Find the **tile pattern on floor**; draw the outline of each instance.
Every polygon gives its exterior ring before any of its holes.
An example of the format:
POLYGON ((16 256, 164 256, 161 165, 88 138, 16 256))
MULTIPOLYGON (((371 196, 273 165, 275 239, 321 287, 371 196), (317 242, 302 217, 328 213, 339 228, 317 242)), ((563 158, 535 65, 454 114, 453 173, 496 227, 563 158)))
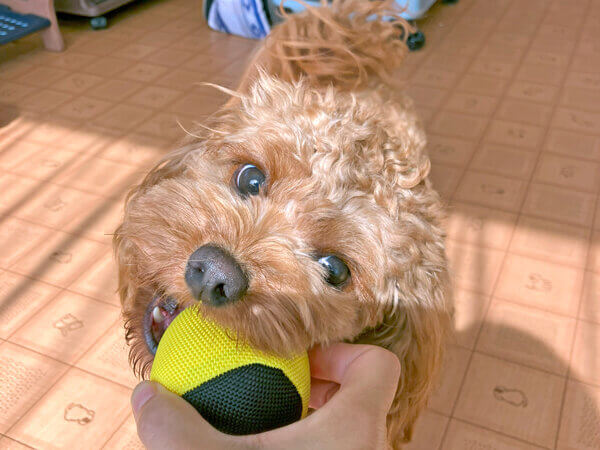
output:
MULTIPOLYGON (((440 386, 417 425, 412 449, 600 449, 600 135, 600 0, 572 0, 567 10, 563 0, 462 0, 452 5, 436 4, 419 25, 428 38, 424 50, 409 55, 401 73, 428 129, 433 181, 449 207, 448 246, 456 287, 455 336, 448 352, 440 386)), ((220 93, 197 85, 204 80, 234 87, 256 42, 209 31, 201 15, 200 4, 189 0, 154 0, 132 4, 110 15, 108 30, 90 31, 84 18, 60 17, 68 50, 58 55, 45 52, 37 35, 0 48, 0 366, 0 448, 141 448, 127 401, 135 381, 128 368, 115 288, 116 270, 111 260, 110 237, 119 219, 125 190, 192 128, 225 100, 220 93)))

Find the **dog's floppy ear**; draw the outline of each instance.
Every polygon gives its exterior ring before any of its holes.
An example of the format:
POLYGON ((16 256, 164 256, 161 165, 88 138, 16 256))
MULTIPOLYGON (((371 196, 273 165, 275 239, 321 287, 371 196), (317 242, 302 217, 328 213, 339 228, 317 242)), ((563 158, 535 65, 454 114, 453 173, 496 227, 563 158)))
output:
POLYGON ((447 306, 450 294, 445 287, 449 285, 445 274, 432 274, 430 280, 414 283, 408 283, 403 280, 396 280, 393 303, 384 316, 383 324, 392 325, 391 329, 386 330, 388 345, 386 346, 400 358, 402 370, 397 393, 388 418, 388 430, 395 439, 408 442, 412 436, 413 425, 420 412, 425 408, 429 397, 436 386, 438 373, 442 363, 443 349, 449 329, 450 321, 447 306), (400 424, 404 424, 403 429, 398 429, 400 424))
POLYGON ((153 187, 160 181, 180 175, 186 168, 188 159, 198 149, 198 145, 187 145, 169 154, 150 170, 141 183, 131 189, 126 197, 124 211, 125 218, 113 235, 113 249, 118 268, 118 292, 122 306, 125 323, 126 338, 130 346, 130 363, 136 375, 145 377, 149 374, 150 366, 150 361, 142 356, 146 354, 146 348, 143 340, 133 339, 133 330, 142 329, 143 325, 143 316, 135 313, 137 311, 135 305, 148 302, 154 294, 149 286, 138 285, 139 279, 136 273, 138 262, 135 258, 138 252, 130 231, 126 229, 129 211, 134 200, 153 187))
POLYGON ((129 192, 126 201, 126 205, 136 195, 163 180, 177 176, 183 172, 186 168, 188 159, 196 152, 200 151, 197 141, 193 143, 189 143, 165 155, 147 174, 141 183, 129 192))
MULTIPOLYGON (((125 199, 124 213, 126 218, 131 204, 135 198, 155 185, 160 181, 176 176, 182 173, 185 169, 187 159, 194 150, 195 146, 189 145, 181 148, 170 153, 161 160, 150 170, 141 183, 133 187, 128 193, 125 199)), ((131 253, 131 245, 133 245, 125 236, 123 225, 122 223, 113 234, 113 248, 117 262, 119 266, 119 291, 122 303, 134 294, 127 291, 126 281, 129 277, 131 268, 133 262, 129 260, 131 253)))
POLYGON ((391 438, 396 442, 410 441, 413 423, 426 405, 429 396, 435 387, 436 377, 442 362, 443 350, 450 327, 450 307, 452 303, 447 263, 443 241, 443 235, 439 229, 407 212, 409 218, 396 218, 401 223, 395 236, 389 236, 388 248, 390 260, 380 300, 382 311, 382 317, 378 325, 364 336, 361 341, 380 345, 394 352, 401 362, 402 370, 397 393, 388 418, 388 427, 391 438))
MULTIPOLYGON (((160 181, 175 177, 183 173, 187 166, 188 158, 192 157, 194 152, 200 151, 197 144, 188 144, 168 154, 163 158, 151 169, 140 183, 132 188, 128 193, 125 199, 124 211, 125 217, 127 217, 129 208, 134 199, 145 192, 160 181)), ((113 248, 120 270, 119 279, 126 279, 128 275, 127 268, 132 262, 127 260, 130 253, 129 248, 132 244, 125 238, 123 230, 123 224, 121 224, 114 233, 113 238, 113 248)), ((120 282, 120 292, 122 301, 126 298, 123 291, 124 287, 120 282)))

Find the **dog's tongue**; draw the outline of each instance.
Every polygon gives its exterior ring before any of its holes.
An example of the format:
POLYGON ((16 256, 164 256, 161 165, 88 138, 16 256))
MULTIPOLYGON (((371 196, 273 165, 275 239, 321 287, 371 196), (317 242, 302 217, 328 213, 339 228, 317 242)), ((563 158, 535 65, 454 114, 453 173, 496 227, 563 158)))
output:
POLYGON ((153 308, 152 314, 152 332, 156 342, 158 344, 164 333, 168 327, 178 315, 180 311, 180 308, 176 307, 170 311, 158 305, 153 308))

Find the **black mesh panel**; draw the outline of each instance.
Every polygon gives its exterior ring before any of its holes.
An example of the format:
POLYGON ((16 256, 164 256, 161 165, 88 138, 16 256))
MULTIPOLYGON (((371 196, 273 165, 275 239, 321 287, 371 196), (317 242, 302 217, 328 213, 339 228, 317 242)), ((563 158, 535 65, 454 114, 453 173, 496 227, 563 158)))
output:
POLYGON ((301 418, 302 410, 302 399, 296 388, 281 370, 269 367, 262 364, 250 364, 226 372, 185 393, 182 397, 193 405, 204 418, 213 426, 224 433, 236 435, 253 434, 266 431, 293 423, 301 418))

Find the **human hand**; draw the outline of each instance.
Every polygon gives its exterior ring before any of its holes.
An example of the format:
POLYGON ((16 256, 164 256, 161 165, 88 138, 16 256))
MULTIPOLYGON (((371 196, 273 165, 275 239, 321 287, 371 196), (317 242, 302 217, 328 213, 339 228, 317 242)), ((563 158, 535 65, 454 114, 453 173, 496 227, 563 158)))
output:
POLYGON ((395 394, 400 373, 400 363, 393 353, 376 346, 349 344, 336 344, 326 348, 316 348, 309 352, 312 381, 310 407, 317 410, 304 419, 287 426, 267 432, 248 436, 233 436, 222 433, 212 427, 190 404, 157 383, 145 381, 139 384, 133 392, 131 401, 140 439, 149 450, 160 449, 246 450, 255 449, 319 449, 334 450, 387 449, 386 417, 395 394))

